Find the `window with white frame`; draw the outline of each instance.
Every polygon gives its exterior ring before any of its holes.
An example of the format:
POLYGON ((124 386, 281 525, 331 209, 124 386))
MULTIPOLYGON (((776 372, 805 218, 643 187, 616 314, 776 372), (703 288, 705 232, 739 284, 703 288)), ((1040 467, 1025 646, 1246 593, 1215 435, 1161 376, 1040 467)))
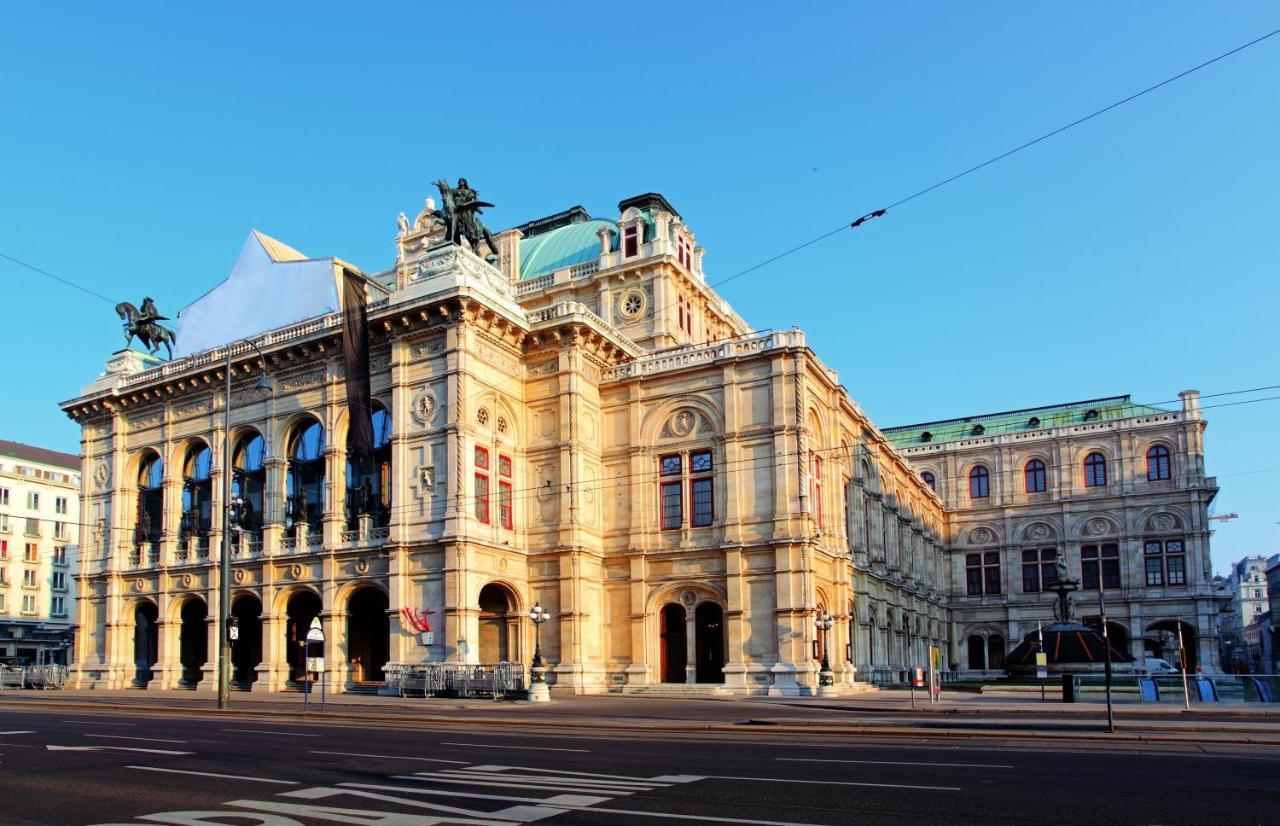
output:
POLYGON ((1164 585, 1175 586, 1186 584, 1185 544, 1181 538, 1161 540, 1151 539, 1144 541, 1144 566, 1147 586, 1160 586, 1164 585))
POLYGON ((22 597, 22 613, 27 614, 36 614, 36 596, 32 594, 24 594, 22 597))
POLYGON ((38 510, 40 505, 39 493, 34 491, 29 491, 27 495, 27 508, 30 510, 38 510))
POLYGON ((54 571, 51 578, 51 583, 53 590, 64 591, 67 587, 66 573, 62 571, 54 571))
POLYGON ((0 533, 7 533, 10 531, 9 516, 6 514, 0 514, 0 533))
POLYGON ((28 562, 37 562, 39 559, 38 544, 34 543, 25 543, 24 560, 28 562))
POLYGON ((59 539, 65 539, 67 535, 65 522, 55 522, 53 534, 54 538, 59 539))
POLYGON ((10 489, 6 487, 0 487, 0 506, 8 506, 10 503, 10 489))
POLYGON ((61 515, 66 515, 68 511, 68 499, 65 497, 55 497, 55 513, 61 515))
POLYGON ((38 587, 37 578, 37 572, 33 569, 23 569, 23 576, 22 587, 27 588, 33 588, 38 587))
POLYGON ((41 535, 40 530, 40 520, 36 518, 25 518, 24 534, 27 536, 37 537, 41 535))
POLYGON ((51 599, 51 614, 55 616, 62 616, 66 614, 66 602, 65 597, 57 596, 53 596, 51 599))
POLYGON ((52 563, 56 565, 67 565, 67 548, 64 546, 58 546, 53 549, 52 563))

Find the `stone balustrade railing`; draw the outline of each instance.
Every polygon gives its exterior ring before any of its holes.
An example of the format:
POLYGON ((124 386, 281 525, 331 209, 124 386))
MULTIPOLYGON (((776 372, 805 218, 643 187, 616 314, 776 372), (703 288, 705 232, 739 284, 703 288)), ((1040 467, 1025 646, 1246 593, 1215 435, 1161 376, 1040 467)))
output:
POLYGON ((804 333, 798 329, 754 334, 749 336, 700 346, 689 345, 653 353, 605 370, 602 375, 602 381, 617 381, 709 364, 723 359, 738 358, 775 349, 805 346, 804 333))

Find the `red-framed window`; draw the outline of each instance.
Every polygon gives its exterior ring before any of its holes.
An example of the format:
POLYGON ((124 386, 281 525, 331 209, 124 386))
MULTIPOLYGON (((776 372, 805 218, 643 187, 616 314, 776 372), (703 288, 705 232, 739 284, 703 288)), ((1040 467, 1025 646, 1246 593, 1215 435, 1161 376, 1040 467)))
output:
POLYGON ((969 476, 969 490, 971 499, 986 498, 989 496, 990 475, 988 469, 984 466, 978 465, 971 470, 969 476))
POLYGON ((1107 476, 1106 459, 1102 454, 1095 452, 1088 455, 1084 462, 1085 478, 1085 485, 1089 487, 1102 487, 1107 485, 1107 476))
POLYGON ((1031 493, 1045 492, 1047 487, 1046 468, 1044 462, 1038 459, 1031 459, 1024 468, 1025 486, 1026 492, 1031 493))
POLYGON ((1167 480, 1171 478, 1170 467, 1170 453, 1167 447, 1160 445, 1154 445, 1146 453, 1147 469, 1147 481, 1167 480))
POLYGON ((499 481, 498 485, 499 499, 499 522, 502 527, 509 530, 513 528, 514 521, 513 510, 513 487, 512 483, 513 465, 511 458, 507 455, 499 454, 498 461, 498 471, 499 481))
POLYGON ((629 258, 638 254, 638 225, 633 225, 626 228, 623 235, 623 252, 624 258, 629 258))
POLYGON ((490 467, 489 452, 486 448, 476 446, 474 456, 475 473, 474 482, 475 505, 474 510, 475 518, 483 524, 489 524, 490 520, 490 480, 488 471, 490 467))
POLYGON ((822 459, 817 453, 811 453, 810 481, 811 485, 810 495, 811 499, 811 505, 817 525, 821 529, 823 525, 823 501, 822 470, 822 459))
POLYGON ((659 461, 660 489, 661 529, 666 530, 679 529, 683 523, 683 485, 682 481, 683 465, 682 456, 676 454, 661 456, 659 461))
POLYGON ((691 527, 706 527, 712 524, 714 517, 713 459, 711 450, 697 451, 690 454, 689 466, 691 477, 690 488, 691 527))

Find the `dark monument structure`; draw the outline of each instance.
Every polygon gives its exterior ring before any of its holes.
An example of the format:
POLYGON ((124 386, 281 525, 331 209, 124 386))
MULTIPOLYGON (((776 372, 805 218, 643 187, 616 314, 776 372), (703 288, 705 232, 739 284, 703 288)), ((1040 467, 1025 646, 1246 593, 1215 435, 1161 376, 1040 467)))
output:
POLYGON ((1099 631, 1076 620, 1073 616, 1071 594, 1079 589, 1079 581, 1066 578, 1065 558, 1060 555, 1056 561, 1057 577, 1044 588, 1054 593, 1057 599, 1054 609, 1056 621, 1038 631, 1027 634, 1021 643, 1006 656, 1006 667, 1011 673, 1033 671, 1036 666, 1036 654, 1040 652, 1040 638, 1043 637, 1043 648, 1049 668, 1059 672, 1072 670, 1068 666, 1102 666, 1105 660, 1106 648, 1110 649, 1112 662, 1133 662, 1133 657, 1112 645, 1099 631))
POLYGON ((496 260, 497 246, 493 240, 490 231, 479 218, 483 207, 494 207, 492 203, 479 200, 477 191, 471 188, 466 178, 460 178, 456 187, 451 188, 445 180, 440 180, 435 183, 442 197, 442 208, 437 216, 446 224, 446 241, 461 245, 464 236, 474 253, 478 254, 481 241, 487 242, 491 252, 489 259, 496 260))

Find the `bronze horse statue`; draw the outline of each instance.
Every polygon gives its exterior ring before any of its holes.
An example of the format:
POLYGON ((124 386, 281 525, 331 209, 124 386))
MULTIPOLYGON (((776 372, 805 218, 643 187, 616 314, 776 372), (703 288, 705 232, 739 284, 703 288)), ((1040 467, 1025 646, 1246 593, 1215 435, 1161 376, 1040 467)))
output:
POLYGON ((130 345, 134 337, 137 337, 153 356, 157 353, 161 345, 165 347, 168 359, 172 359, 172 347, 176 342, 176 333, 156 322, 165 317, 144 314, 130 302, 122 302, 116 305, 116 312, 124 322, 124 333, 126 337, 126 349, 130 345))

